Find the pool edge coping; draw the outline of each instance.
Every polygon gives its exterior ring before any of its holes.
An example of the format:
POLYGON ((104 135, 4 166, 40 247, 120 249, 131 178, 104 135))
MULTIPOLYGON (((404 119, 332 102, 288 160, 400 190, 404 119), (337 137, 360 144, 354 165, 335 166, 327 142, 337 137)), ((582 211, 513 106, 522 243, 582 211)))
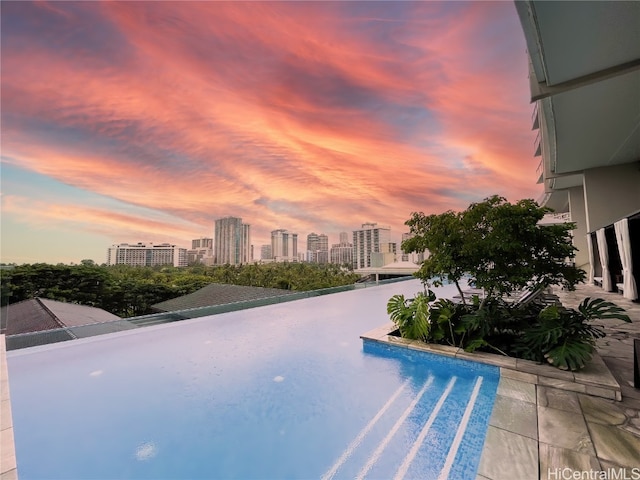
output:
POLYGON ((563 390, 595 396, 618 401, 622 401, 621 387, 612 374, 598 353, 594 351, 590 364, 579 372, 564 371, 551 366, 517 358, 482 352, 469 353, 460 348, 446 345, 428 344, 418 340, 410 340, 389 334, 398 329, 391 321, 360 335, 361 339, 387 344, 430 353, 492 365, 500 368, 500 374, 516 380, 563 390))

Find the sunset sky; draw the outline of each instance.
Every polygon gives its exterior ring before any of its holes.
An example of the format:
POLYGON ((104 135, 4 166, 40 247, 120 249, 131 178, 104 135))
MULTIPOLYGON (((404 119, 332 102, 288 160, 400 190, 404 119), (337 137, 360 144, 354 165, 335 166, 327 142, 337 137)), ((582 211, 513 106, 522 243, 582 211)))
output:
POLYGON ((193 238, 212 237, 215 218, 236 215, 252 226, 252 240, 258 258, 261 244, 269 243, 271 230, 283 228, 299 234, 299 248, 304 248, 309 232, 324 233, 336 244, 340 230, 350 232, 368 221, 390 226, 397 242, 412 211, 435 213, 461 209, 494 193, 514 200, 539 196, 536 177, 524 36, 512 2, 106 2, 1 2, 1 228, 1 261, 7 263, 106 261, 106 250, 112 243, 169 242, 189 248, 193 238))

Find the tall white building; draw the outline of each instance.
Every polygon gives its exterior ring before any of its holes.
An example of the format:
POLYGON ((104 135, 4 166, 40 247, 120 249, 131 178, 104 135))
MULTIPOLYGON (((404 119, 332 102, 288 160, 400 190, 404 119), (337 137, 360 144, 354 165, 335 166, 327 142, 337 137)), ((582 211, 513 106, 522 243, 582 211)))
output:
POLYGON ((297 235, 296 233, 291 233, 284 229, 279 229, 271 232, 271 242, 272 258, 278 262, 298 262, 297 235))
POLYGON ((117 245, 113 245, 108 249, 107 256, 107 265, 117 265, 121 264, 133 266, 161 266, 170 265, 178 267, 187 266, 188 262, 187 257, 187 249, 166 243, 160 244, 146 243, 130 244, 124 243, 117 245))
POLYGON ((353 264, 353 244, 348 242, 348 232, 341 232, 339 235, 340 243, 332 245, 330 252, 330 261, 331 263, 343 265, 344 264, 353 264))
POLYGON ((307 237, 307 243, 308 261, 314 263, 320 263, 324 264, 329 262, 328 236, 324 234, 311 233, 307 237))
POLYGON ((376 223, 365 223, 360 230, 353 231, 353 248, 354 256, 353 261, 354 269, 372 267, 371 258, 371 253, 381 253, 381 244, 387 244, 391 243, 391 232, 389 227, 378 227, 376 223))
POLYGON ((249 263, 252 261, 250 230, 250 225, 243 224, 241 218, 233 217, 226 217, 215 220, 215 240, 214 245, 215 263, 219 265, 229 264, 234 265, 249 263))
POLYGON ((266 244, 261 246, 261 259, 264 260, 271 260, 273 257, 272 252, 272 248, 271 244, 266 244))
POLYGON ((193 250, 204 249, 213 249, 213 238, 203 237, 201 238, 192 240, 192 245, 191 249, 193 250))
POLYGON ((203 237, 201 238, 192 240, 192 244, 191 249, 187 251, 188 262, 189 264, 198 263, 209 265, 213 264, 213 238, 203 237))

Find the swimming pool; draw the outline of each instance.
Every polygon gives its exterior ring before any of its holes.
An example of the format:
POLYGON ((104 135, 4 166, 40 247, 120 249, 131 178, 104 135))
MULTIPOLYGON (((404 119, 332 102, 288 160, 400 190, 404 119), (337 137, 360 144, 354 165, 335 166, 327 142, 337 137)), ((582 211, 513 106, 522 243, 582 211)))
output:
MULTIPOLYGON (((212 478, 268 479, 295 478, 474 478, 499 377, 498 368, 372 343, 363 344, 358 335, 387 321, 385 303, 395 293, 413 294, 421 288, 418 281, 392 284, 86 339, 8 352, 8 362, 19 478, 111 479, 212 478)), ((439 295, 454 294, 444 286, 439 295)))

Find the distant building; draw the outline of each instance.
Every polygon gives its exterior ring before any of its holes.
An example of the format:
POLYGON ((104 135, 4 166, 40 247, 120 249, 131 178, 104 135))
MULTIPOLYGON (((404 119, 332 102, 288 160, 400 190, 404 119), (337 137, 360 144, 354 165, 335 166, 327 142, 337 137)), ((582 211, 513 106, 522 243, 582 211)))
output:
POLYGON ((192 240, 192 247, 190 247, 194 250, 201 249, 213 249, 213 239, 211 238, 204 237, 202 238, 192 240))
POLYGON ((235 265, 253 262, 252 255, 250 235, 250 225, 243 224, 241 218, 233 217, 225 217, 215 220, 215 263, 219 265, 229 264, 235 265))
POLYGON ((271 244, 266 244, 268 245, 262 245, 261 248, 261 259, 264 260, 271 260, 273 257, 272 252, 272 248, 271 244))
POLYGON ((132 244, 122 243, 124 244, 114 245, 109 248, 107 254, 107 265, 117 265, 121 264, 133 266, 159 266, 170 265, 178 267, 188 266, 187 253, 187 249, 166 243, 158 244, 149 243, 149 244, 142 243, 132 244))
POLYGON ((365 223, 360 230, 353 231, 354 256, 353 261, 354 269, 364 268, 372 266, 371 261, 371 253, 381 253, 381 244, 390 244, 391 231, 389 227, 378 227, 376 223, 365 223))
POLYGON ((202 238, 192 240, 192 245, 191 249, 187 251, 187 259, 189 264, 199 263, 207 265, 213 264, 213 239, 204 237, 202 238))
POLYGON ((379 252, 371 252, 371 266, 374 267, 382 267, 382 266, 394 263, 396 260, 396 250, 397 246, 396 243, 390 243, 381 243, 379 247, 379 252))
POLYGON ((284 229, 279 229, 271 232, 271 236, 272 258, 278 262, 298 262, 297 233, 291 233, 284 229))
POLYGON ((307 248, 308 256, 307 260, 312 263, 319 263, 323 264, 329 262, 328 236, 324 234, 311 233, 307 237, 307 248))
POLYGON ((343 265, 344 264, 353 264, 353 244, 348 241, 348 232, 341 232, 339 235, 340 243, 332 245, 330 252, 330 261, 331 263, 343 265))
MULTIPOLYGON (((418 252, 409 252, 402 248, 401 262, 410 262, 418 264, 422 263, 428 256, 428 251, 418 252)), ((408 232, 402 234, 401 242, 403 243, 414 236, 414 234, 408 232)))

